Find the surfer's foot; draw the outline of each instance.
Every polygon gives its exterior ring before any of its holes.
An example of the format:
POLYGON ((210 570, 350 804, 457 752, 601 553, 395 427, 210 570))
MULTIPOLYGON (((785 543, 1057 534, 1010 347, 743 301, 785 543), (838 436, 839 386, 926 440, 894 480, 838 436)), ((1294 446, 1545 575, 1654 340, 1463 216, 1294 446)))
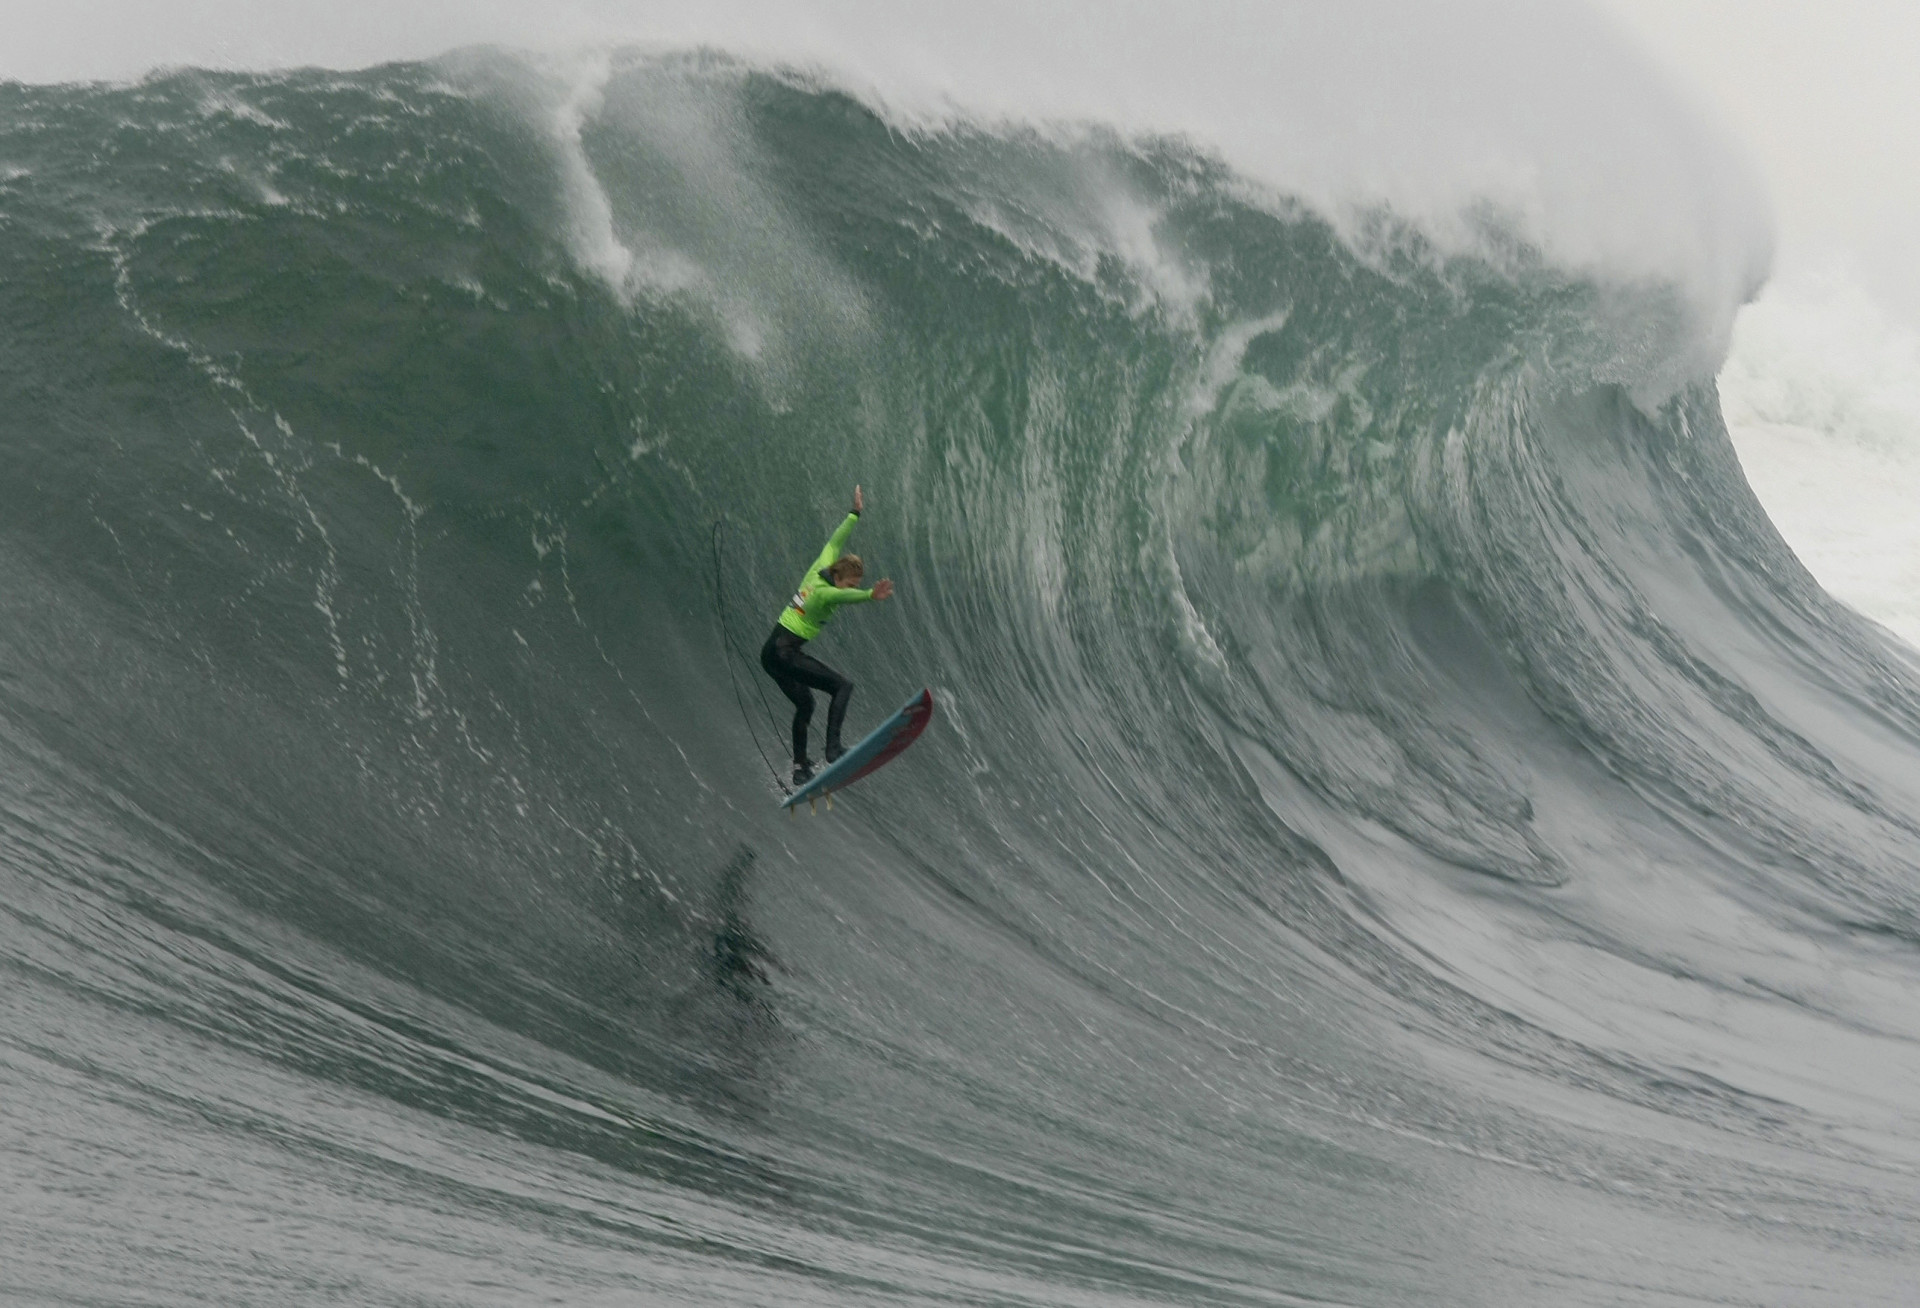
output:
POLYGON ((814 775, 814 766, 812 760, 800 760, 795 763, 792 775, 792 781, 795 786, 805 785, 814 775))
POLYGON ((845 752, 839 743, 833 742, 825 747, 824 754, 826 762, 830 765, 838 760, 845 752))

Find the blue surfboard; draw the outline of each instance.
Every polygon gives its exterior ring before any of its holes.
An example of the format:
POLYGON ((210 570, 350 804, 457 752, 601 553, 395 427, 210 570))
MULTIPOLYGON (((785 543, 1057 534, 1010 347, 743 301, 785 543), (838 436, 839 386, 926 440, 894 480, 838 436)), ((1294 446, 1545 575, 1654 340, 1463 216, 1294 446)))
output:
POLYGON ((920 734, 931 720, 933 704, 930 690, 924 689, 893 714, 781 803, 789 812, 803 801, 811 803, 825 796, 831 808, 831 795, 879 768, 905 750, 920 734))

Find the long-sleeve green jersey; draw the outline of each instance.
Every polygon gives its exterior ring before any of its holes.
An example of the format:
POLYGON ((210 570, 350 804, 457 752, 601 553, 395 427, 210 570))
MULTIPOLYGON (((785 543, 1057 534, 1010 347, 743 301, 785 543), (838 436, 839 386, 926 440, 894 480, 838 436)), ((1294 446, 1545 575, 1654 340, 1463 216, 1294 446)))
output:
POLYGON ((870 601, 874 595, 871 589, 835 587, 824 574, 842 555, 858 518, 858 513, 849 513, 808 569, 797 590, 778 619, 780 625, 805 640, 815 639, 840 605, 870 601))

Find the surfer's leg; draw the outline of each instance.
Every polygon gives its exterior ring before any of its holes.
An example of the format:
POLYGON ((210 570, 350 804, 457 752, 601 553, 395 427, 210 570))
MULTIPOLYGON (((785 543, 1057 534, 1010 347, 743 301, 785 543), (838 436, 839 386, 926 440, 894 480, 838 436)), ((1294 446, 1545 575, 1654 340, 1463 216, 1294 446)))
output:
POLYGON ((844 751, 841 740, 842 727, 855 683, 844 677, 840 677, 838 686, 834 689, 828 712, 825 756, 830 763, 844 751))
POLYGON ((783 679, 779 683, 782 690, 796 706, 791 726, 793 760, 797 766, 807 762, 807 741, 809 724, 813 713, 814 703, 811 691, 799 683, 783 679))
POLYGON ((855 687, 852 681, 836 670, 796 648, 783 666, 788 674, 807 685, 831 695, 827 721, 826 758, 831 763, 842 751, 841 732, 848 705, 855 687))
POLYGON ((777 626, 762 649, 762 666, 796 705, 794 731, 796 764, 803 760, 807 724, 811 717, 813 704, 808 686, 831 695, 827 726, 827 757, 830 762, 841 753, 841 730, 854 685, 851 680, 804 651, 805 642, 784 628, 777 626))
POLYGON ((799 675, 792 660, 799 655, 800 640, 778 626, 761 650, 761 665, 795 707, 791 730, 794 764, 805 764, 808 728, 814 709, 813 695, 799 675))

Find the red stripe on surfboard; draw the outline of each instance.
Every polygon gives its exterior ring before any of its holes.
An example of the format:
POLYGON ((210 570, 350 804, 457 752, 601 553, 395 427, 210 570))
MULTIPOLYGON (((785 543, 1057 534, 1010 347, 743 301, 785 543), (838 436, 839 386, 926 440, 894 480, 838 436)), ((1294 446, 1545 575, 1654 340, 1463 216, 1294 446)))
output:
POLYGON ((905 708, 906 720, 894 730, 887 743, 876 756, 840 783, 835 788, 843 788, 879 768, 905 750, 922 732, 931 720, 933 709, 933 701, 930 690, 923 689, 920 697, 905 708))

